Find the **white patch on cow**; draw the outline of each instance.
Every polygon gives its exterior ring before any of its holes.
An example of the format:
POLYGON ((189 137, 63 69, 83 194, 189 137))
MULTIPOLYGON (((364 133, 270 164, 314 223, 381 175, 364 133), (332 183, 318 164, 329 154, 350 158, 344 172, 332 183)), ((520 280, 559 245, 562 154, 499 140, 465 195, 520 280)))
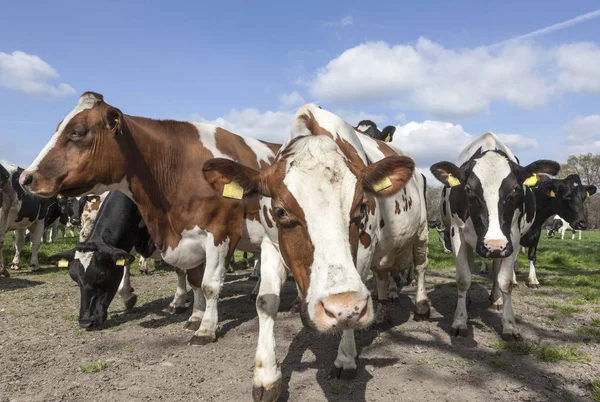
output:
POLYGON ((85 110, 92 108, 98 100, 93 94, 83 94, 80 98, 76 107, 65 117, 55 133, 51 138, 47 145, 45 146, 32 163, 27 170, 30 173, 37 172, 40 163, 55 146, 59 137, 62 135, 64 129, 71 120, 73 118, 78 114, 85 110))
MULTIPOLYGON (((291 134, 290 139, 302 136, 314 134, 306 127, 305 121, 301 116, 305 115, 312 116, 317 120, 320 127, 328 132, 332 135, 334 140, 341 139, 349 143, 356 151, 358 155, 366 165, 367 161, 363 147, 353 127, 338 116, 330 112, 320 108, 314 104, 308 104, 301 107, 298 111, 292 124, 291 134)), ((322 133, 313 133, 317 135, 322 133)))
MULTIPOLYGON (((373 125, 369 124, 362 124, 357 127, 357 129, 361 131, 361 132, 365 132, 367 130, 371 127, 373 127, 373 125)), ((374 127, 377 129, 377 128, 376 124, 374 127)))
POLYGON ((75 254, 74 258, 75 260, 79 260, 82 265, 84 269, 84 271, 86 271, 90 264, 93 256, 93 252, 91 251, 86 252, 76 251, 75 254))
POLYGON ((308 233, 314 247, 314 255, 307 298, 309 315, 312 320, 315 308, 320 299, 329 295, 347 292, 357 292, 362 294, 368 292, 361 280, 351 256, 349 237, 349 227, 350 213, 357 179, 347 167, 346 160, 335 143, 328 136, 310 136, 295 142, 294 147, 294 154, 287 159, 286 174, 284 183, 303 211, 306 220, 308 233))
POLYGON ((204 245, 206 244, 207 232, 196 226, 193 229, 185 230, 181 233, 181 239, 175 248, 169 247, 163 254, 163 260, 169 264, 185 270, 195 268, 205 261, 206 254, 204 245))
POLYGON ((261 166, 261 161, 269 165, 270 165, 275 156, 271 149, 265 144, 258 140, 254 138, 248 137, 242 137, 244 141, 251 149, 255 153, 258 165, 261 166))
POLYGON ((217 148, 216 141, 216 131, 218 127, 214 125, 206 123, 190 122, 197 128, 200 140, 200 141, 204 147, 212 153, 213 157, 217 158, 221 158, 232 159, 231 157, 223 153, 217 148))
POLYGON ((500 226, 500 220, 498 207, 500 194, 499 193, 502 182, 507 176, 511 174, 511 169, 507 160, 504 156, 494 152, 490 152, 476 160, 473 172, 479 179, 481 183, 483 192, 483 196, 488 212, 489 221, 487 231, 484 237, 484 241, 489 240, 507 240, 500 226))
POLYGON ((265 234, 265 230, 262 224, 257 220, 253 220, 245 219, 244 222, 242 237, 238 243, 237 248, 247 252, 251 252, 255 253, 260 252, 260 246, 263 238, 265 234))
POLYGON ((516 163, 517 159, 509 148, 493 133, 487 133, 480 136, 461 152, 457 161, 457 167, 468 161, 481 147, 481 153, 492 150, 498 150, 504 152, 510 160, 516 163))

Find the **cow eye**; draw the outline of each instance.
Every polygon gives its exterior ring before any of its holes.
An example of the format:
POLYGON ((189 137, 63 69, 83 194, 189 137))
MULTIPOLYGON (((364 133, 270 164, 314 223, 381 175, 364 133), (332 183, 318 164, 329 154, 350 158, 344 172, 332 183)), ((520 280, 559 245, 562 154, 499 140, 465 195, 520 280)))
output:
POLYGON ((473 191, 471 187, 472 186, 466 185, 464 188, 467 195, 472 195, 473 193, 473 191))
POLYGON ((73 137, 83 137, 90 131, 86 128, 83 129, 75 130, 74 130, 71 135, 73 137))
POLYGON ((286 218, 288 217, 288 213, 284 209, 279 207, 275 207, 274 210, 276 217, 281 220, 286 218))

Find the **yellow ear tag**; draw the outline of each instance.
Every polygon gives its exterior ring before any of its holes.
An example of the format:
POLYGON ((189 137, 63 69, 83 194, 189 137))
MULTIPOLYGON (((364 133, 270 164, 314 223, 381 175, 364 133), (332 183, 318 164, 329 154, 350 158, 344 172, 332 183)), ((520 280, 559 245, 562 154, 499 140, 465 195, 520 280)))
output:
POLYGON ((589 198, 590 196, 589 192, 586 192, 586 198, 589 198))
POLYGON ((390 142, 391 138, 390 134, 388 134, 384 141, 386 142, 390 142))
POLYGON ((64 259, 62 259, 58 261, 58 267, 61 268, 65 268, 69 266, 69 264, 68 260, 64 259))
POLYGON ((373 189, 377 192, 379 192, 392 186, 392 183, 388 176, 385 177, 381 179, 373 185, 373 189))
POLYGON ((61 199, 62 197, 59 193, 57 196, 57 199, 61 199))
POLYGON ((233 181, 224 186, 223 189, 223 194, 222 192, 223 197, 241 200, 243 196, 243 189, 237 182, 233 181))
POLYGON ((123 258, 121 258, 116 261, 116 266, 125 266, 125 259, 123 258))
POLYGON ((95 198, 91 200, 92 203, 96 203, 97 201, 95 198))
POLYGON ((460 180, 455 177, 450 173, 447 176, 447 180, 448 184, 450 187, 454 187, 459 185, 461 184, 460 180))
POLYGON ((537 174, 533 172, 532 176, 531 176, 525 180, 523 184, 529 187, 534 187, 536 186, 538 181, 537 174))
POLYGON ((556 196, 555 192, 552 190, 550 192, 550 196, 551 198, 555 198, 556 196))

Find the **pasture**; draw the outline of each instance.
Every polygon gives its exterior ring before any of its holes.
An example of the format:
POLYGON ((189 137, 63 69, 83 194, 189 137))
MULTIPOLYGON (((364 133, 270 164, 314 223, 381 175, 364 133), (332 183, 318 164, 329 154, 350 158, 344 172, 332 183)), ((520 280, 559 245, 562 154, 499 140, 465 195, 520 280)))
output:
MULTIPOLYGON (((468 338, 454 338, 449 335, 457 296, 454 281, 454 259, 443 252, 435 231, 430 232, 430 268, 427 275, 427 287, 433 313, 429 322, 412 321, 414 288, 404 285, 400 300, 390 307, 395 325, 384 331, 371 330, 357 331, 358 376, 351 382, 328 378, 336 353, 338 337, 321 335, 303 328, 298 314, 289 310, 296 295, 292 279, 286 284, 275 329, 278 356, 284 374, 282 401, 453 401, 476 400, 518 401, 600 401, 600 232, 583 232, 583 241, 542 239, 538 251, 537 273, 542 287, 535 290, 525 287, 528 266, 525 254, 520 253, 519 285, 514 291, 513 303, 525 341, 508 345, 500 340, 500 315, 488 308, 489 276, 473 275, 468 338)), ((255 307, 250 293, 255 284, 246 270, 227 275, 221 298, 218 342, 198 348, 186 345, 192 333, 182 330, 190 311, 180 315, 162 313, 172 298, 177 283, 174 272, 151 268, 151 276, 140 276, 134 265, 132 283, 139 298, 134 311, 125 314, 121 300, 115 297, 104 330, 87 332, 78 327, 79 290, 64 268, 49 266, 47 256, 75 245, 73 237, 40 248, 41 272, 11 271, 11 278, 0 278, 0 401, 84 401, 99 400, 132 401, 163 400, 242 401, 251 399, 253 365, 258 329, 255 307)), ((27 247, 21 262, 27 263, 30 251, 27 247)), ((13 249, 5 253, 5 261, 12 257, 13 249)))

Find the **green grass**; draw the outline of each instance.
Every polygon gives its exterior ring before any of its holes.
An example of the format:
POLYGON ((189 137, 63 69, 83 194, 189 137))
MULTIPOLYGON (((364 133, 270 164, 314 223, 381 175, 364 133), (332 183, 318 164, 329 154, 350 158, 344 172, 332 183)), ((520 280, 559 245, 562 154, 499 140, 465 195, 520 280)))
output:
POLYGON ((494 366, 498 368, 504 368, 508 365, 507 362, 501 359, 492 359, 492 361, 491 361, 494 366))
POLYGON ((547 306, 556 310, 566 315, 571 315, 569 314, 583 312, 585 311, 585 309, 580 307, 568 305, 566 304, 554 301, 552 301, 547 303, 547 306))
MULTIPOLYGON (((516 355, 523 356, 530 355, 534 355, 540 360, 546 362, 568 361, 575 362, 589 361, 590 357, 581 351, 575 346, 570 345, 562 346, 553 346, 545 344, 537 344, 530 341, 514 342, 508 342, 498 341, 489 345, 491 348, 509 351, 516 355)), ((495 365, 497 363, 491 362, 495 365)))
POLYGON ((517 355, 523 356, 533 354, 537 350, 538 346, 532 342, 528 341, 516 342, 510 342, 498 341, 491 344, 490 345, 491 348, 501 350, 506 350, 511 352, 517 355))
POLYGON ((592 389, 592 396, 594 401, 599 402, 600 402, 600 378, 598 378, 594 380, 591 385, 592 389))
POLYGON ((93 373, 100 372, 106 369, 106 363, 102 361, 99 360, 94 362, 89 363, 85 363, 80 366, 81 371, 84 373, 93 373))

